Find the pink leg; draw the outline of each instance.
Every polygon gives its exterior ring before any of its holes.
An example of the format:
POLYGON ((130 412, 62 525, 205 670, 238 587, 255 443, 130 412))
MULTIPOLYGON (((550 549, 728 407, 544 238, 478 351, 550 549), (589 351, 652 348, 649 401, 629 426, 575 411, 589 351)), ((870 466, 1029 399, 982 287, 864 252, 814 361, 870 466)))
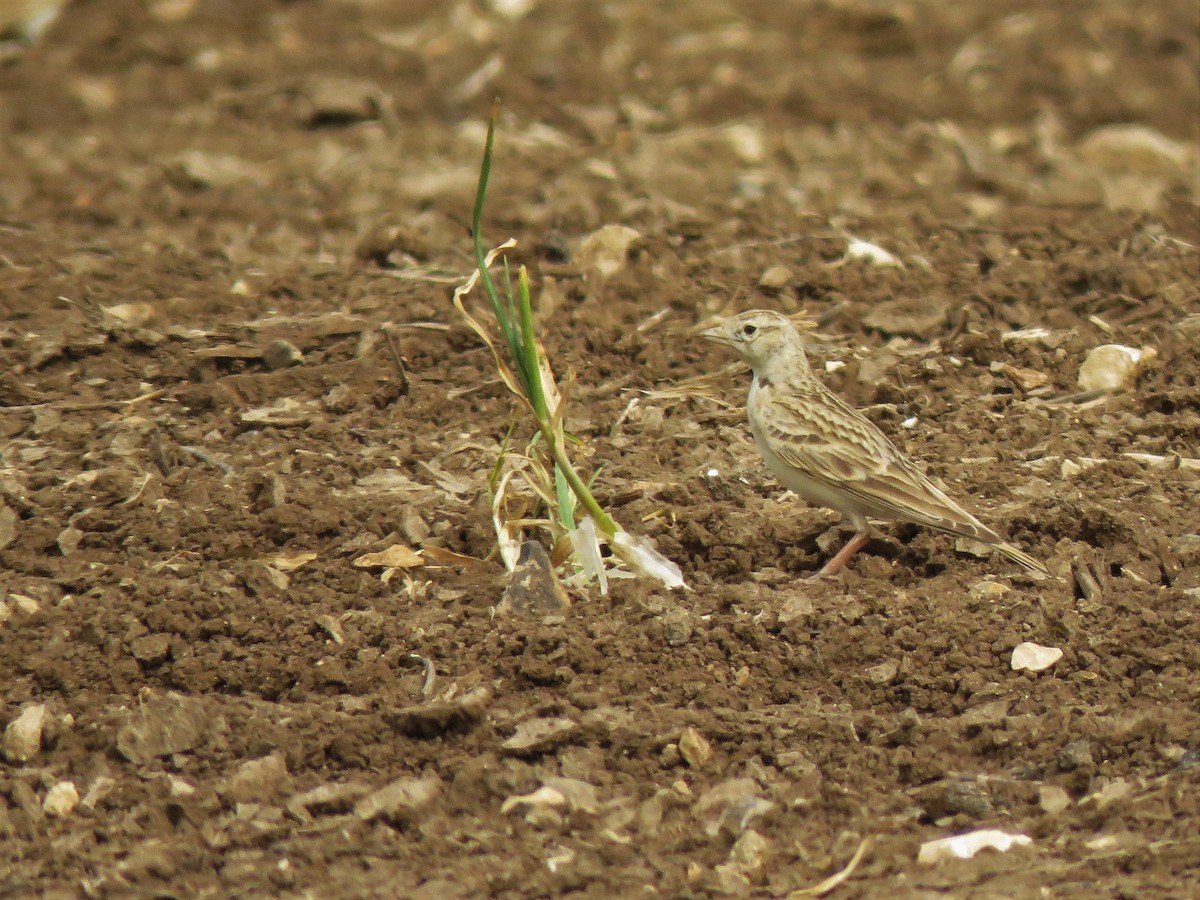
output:
POLYGON ((870 539, 870 531, 865 529, 856 533, 835 556, 834 556, 818 571, 814 577, 830 577, 835 575, 843 569, 847 563, 870 539))

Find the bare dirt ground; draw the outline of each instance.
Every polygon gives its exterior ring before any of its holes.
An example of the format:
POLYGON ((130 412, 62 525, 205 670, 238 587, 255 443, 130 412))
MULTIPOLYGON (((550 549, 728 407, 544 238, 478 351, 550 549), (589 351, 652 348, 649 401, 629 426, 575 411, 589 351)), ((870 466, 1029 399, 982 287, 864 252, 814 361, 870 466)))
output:
POLYGON ((1181 897, 1200 880, 1200 373, 1199 40, 1194 3, 821 2, 555 3, 209 2, 72 2, 38 41, 7 43, 0 62, 0 721, 0 896, 781 897, 826 878, 871 842, 837 897, 1181 897), (671 593, 641 579, 576 590, 569 610, 545 617, 495 614, 508 577, 497 562, 486 480, 514 412, 487 353, 453 313, 449 291, 470 270, 469 211, 491 97, 503 98, 488 239, 517 238, 556 368, 575 372, 569 419, 604 503, 680 565, 691 590, 671 593), (807 582, 832 540, 833 516, 782 494, 760 463, 743 422, 744 373, 717 381, 719 399, 651 393, 731 363, 693 335, 712 315, 760 305, 817 318, 812 357, 826 378, 981 515, 1054 570, 1047 582, 915 527, 889 526, 837 581, 807 582), (1076 379, 1089 349, 1110 342, 1157 351, 1125 392, 1083 395, 1076 379), (922 842, 983 827, 1028 835, 1031 845, 934 866, 917 861, 922 842), (641 234, 608 274, 578 254, 583 238, 608 224, 641 234), (1062 649, 1062 659, 1042 673, 1011 671, 1010 654, 1024 640, 1062 649), (397 544, 428 552, 423 564, 385 574, 354 561, 397 544), (887 249, 901 266, 848 255, 854 239, 887 249), (485 566, 436 565, 431 547, 491 560, 485 566))

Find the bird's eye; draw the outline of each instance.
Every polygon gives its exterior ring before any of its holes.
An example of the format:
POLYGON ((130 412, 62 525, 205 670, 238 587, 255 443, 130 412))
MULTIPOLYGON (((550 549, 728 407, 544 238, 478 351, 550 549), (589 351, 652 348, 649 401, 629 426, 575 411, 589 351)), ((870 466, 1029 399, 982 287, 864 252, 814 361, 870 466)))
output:
POLYGON ((742 331, 743 334, 748 337, 752 336, 758 331, 757 326, 751 324, 747 324, 743 326, 742 331))

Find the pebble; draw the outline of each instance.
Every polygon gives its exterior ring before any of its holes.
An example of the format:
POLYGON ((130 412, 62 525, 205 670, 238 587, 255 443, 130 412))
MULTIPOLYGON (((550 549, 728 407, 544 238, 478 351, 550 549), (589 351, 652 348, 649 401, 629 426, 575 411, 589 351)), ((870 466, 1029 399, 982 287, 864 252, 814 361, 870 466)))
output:
POLYGON ((1011 668, 1015 671, 1027 670, 1037 672, 1042 671, 1051 667, 1062 658, 1063 652, 1060 648, 1043 646, 1032 642, 1023 642, 1014 648, 1011 659, 1011 668))
POLYGON ((157 633, 142 636, 133 640, 130 646, 131 652, 135 659, 149 665, 155 665, 163 662, 168 658, 170 647, 169 638, 166 634, 157 633))
POLYGON ((55 784, 48 792, 43 803, 43 810, 48 815, 59 818, 65 817, 71 813, 79 803, 80 799, 78 792, 73 782, 63 781, 55 784))
POLYGON ((233 774, 226 779, 221 791, 226 798, 235 803, 262 803, 269 802, 279 795, 290 782, 290 777, 283 754, 276 752, 264 757, 243 762, 233 774))
POLYGON ((211 731, 213 724, 202 701, 174 694, 148 701, 128 712, 117 733, 116 742, 117 750, 133 764, 145 764, 157 757, 166 756, 192 749, 202 741, 203 736, 211 731))
POLYGON ((602 227, 584 237, 574 256, 574 262, 585 275, 606 279, 627 268, 629 248, 642 237, 641 233, 625 225, 611 224, 602 227))
POLYGON ((16 513, 0 499, 0 550, 8 546, 15 538, 16 513))
POLYGON ((695 769, 704 766, 712 756, 713 752, 710 744, 695 728, 689 727, 683 730, 678 743, 680 753, 689 767, 695 769))
POLYGON ((3 745, 3 755, 10 762, 25 763, 39 752, 47 708, 41 703, 25 707, 17 718, 10 722, 4 732, 3 745))
POLYGON ((771 291, 779 291, 788 285, 793 277, 793 271, 786 266, 776 265, 765 270, 761 275, 758 282, 759 287, 771 291))
POLYGON ((977 583, 970 588, 968 593, 970 598, 977 600, 985 600, 994 601, 998 600, 1008 593, 1010 589, 1008 586, 998 582, 990 581, 982 581, 977 583))
POLYGON ((578 729, 577 723, 570 719, 559 717, 529 719, 518 726, 514 735, 502 744, 502 748, 509 753, 519 754, 544 752, 567 741, 578 729))
POLYGON ((72 527, 67 527, 58 535, 56 543, 62 556, 69 556, 77 550, 85 534, 79 529, 72 527))
POLYGON ((1094 759, 1092 755, 1090 742, 1085 739, 1068 742, 1060 751, 1057 757, 1058 766, 1065 771, 1072 771, 1094 765, 1094 759))
POLYGON ((355 804, 354 813, 362 821, 370 821, 383 816, 393 822, 401 822, 410 820, 430 803, 441 792, 442 784, 440 777, 435 774, 419 778, 407 777, 396 780, 364 797, 355 804))
POLYGON ((1136 380, 1137 374, 1141 366, 1156 355, 1152 349, 1139 349, 1122 345, 1110 344, 1096 347, 1090 351, 1082 364, 1077 378, 1080 388, 1085 391, 1111 391, 1131 387, 1136 380))
POLYGON ((1071 805, 1071 799, 1066 790, 1056 785, 1042 785, 1039 789, 1039 807, 1048 814, 1053 815, 1063 811, 1071 805))
POLYGON ((273 371, 303 363, 303 354, 298 347, 289 341, 280 339, 270 343, 262 352, 262 358, 267 368, 273 371))

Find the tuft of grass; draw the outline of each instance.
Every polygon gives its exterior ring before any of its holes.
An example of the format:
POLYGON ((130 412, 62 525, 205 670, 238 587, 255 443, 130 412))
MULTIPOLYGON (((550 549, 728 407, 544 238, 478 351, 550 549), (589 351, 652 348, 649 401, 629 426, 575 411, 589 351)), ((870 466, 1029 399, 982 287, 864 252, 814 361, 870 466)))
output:
POLYGON ((601 505, 567 454, 567 434, 564 424, 566 401, 555 379, 533 319, 529 276, 525 265, 517 269, 515 288, 506 252, 516 245, 512 239, 487 252, 482 234, 482 221, 493 159, 496 111, 494 107, 489 120, 473 211, 472 232, 477 269, 454 294, 454 304, 469 325, 491 350, 499 376, 531 417, 537 430, 523 455, 511 448, 511 429, 492 477, 493 515, 503 556, 510 567, 515 558, 516 535, 525 525, 546 525, 557 546, 569 540, 577 566, 596 576, 604 590, 606 583, 597 543, 601 535, 616 555, 634 570, 658 578, 671 587, 684 585, 677 567, 655 551, 647 540, 625 532, 601 505), (514 471, 520 471, 532 490, 548 509, 546 518, 504 517, 505 499, 514 471), (495 341, 491 331, 466 309, 465 298, 477 283, 482 286, 501 338, 495 341), (500 257, 503 275, 498 285, 489 270, 500 257))

